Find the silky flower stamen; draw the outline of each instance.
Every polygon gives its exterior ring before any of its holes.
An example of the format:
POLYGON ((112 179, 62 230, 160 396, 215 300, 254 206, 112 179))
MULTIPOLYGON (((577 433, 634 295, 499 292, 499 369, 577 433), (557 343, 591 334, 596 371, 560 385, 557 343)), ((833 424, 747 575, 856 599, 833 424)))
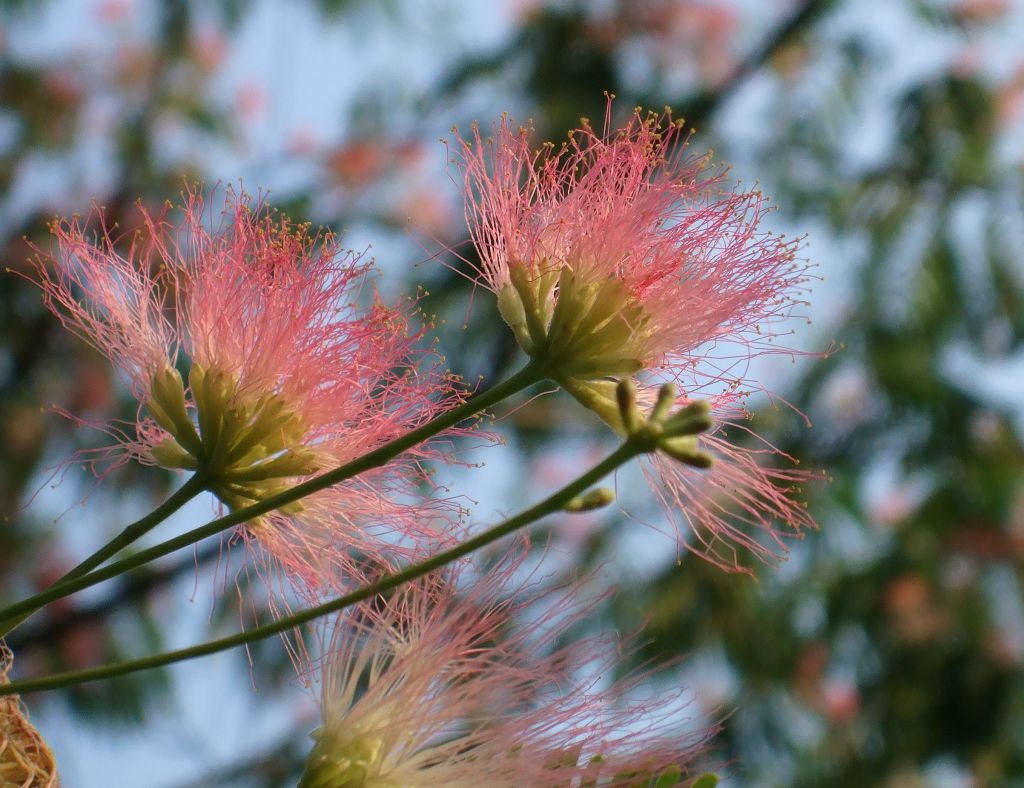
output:
MULTIPOLYGON (((815 523, 790 496, 794 485, 812 475, 802 471, 761 467, 771 448, 746 449, 724 441, 724 428, 743 419, 732 403, 758 385, 747 379, 751 360, 762 353, 791 352, 778 347, 779 323, 794 315, 806 286, 808 265, 796 257, 800 242, 761 229, 769 207, 762 193, 730 187, 708 156, 691 156, 682 124, 665 115, 634 113, 619 130, 612 129, 610 97, 604 127, 600 134, 585 121, 562 146, 532 147, 530 128, 517 128, 504 116, 486 141, 475 125, 467 139, 458 136, 452 157, 464 175, 467 222, 480 260, 474 280, 495 293, 500 313, 535 366, 622 437, 634 431, 618 398, 616 378, 635 376, 651 407, 664 381, 676 383, 685 394, 672 404, 684 407, 708 399, 714 428, 657 441, 657 451, 644 461, 646 474, 673 521, 684 520, 696 538, 684 540, 687 546, 726 568, 741 569, 734 547, 738 544, 769 560, 785 553, 781 530, 796 534, 815 523)), ((658 414, 653 412, 644 429, 660 429, 658 414)))
POLYGON ((586 125, 572 132, 566 144, 533 150, 529 128, 514 129, 507 116, 494 129, 494 137, 485 141, 475 126, 468 140, 458 138, 455 159, 465 176, 467 221, 481 260, 477 280, 495 293, 500 311, 524 350, 575 397, 581 383, 655 367, 684 368, 692 365, 702 345, 725 336, 754 344, 771 334, 770 324, 790 314, 806 270, 795 258, 798 243, 758 229, 768 205, 760 193, 731 190, 724 186, 724 171, 711 169, 709 157, 688 156, 681 125, 669 116, 635 114, 618 132, 610 129, 611 102, 602 135, 586 125))
MULTIPOLYGON (((103 473, 131 459, 191 473, 228 508, 237 510, 267 499, 324 469, 341 466, 416 428, 463 399, 433 348, 423 345, 424 327, 417 328, 413 302, 388 307, 372 292, 372 266, 340 247, 332 233, 315 233, 241 194, 228 191, 218 225, 202 198, 189 192, 174 223, 168 208, 156 215, 139 206, 140 229, 133 233, 126 254, 98 216, 102 232, 92 237, 77 219, 52 226, 59 252, 39 255, 35 263, 45 302, 69 328, 106 354, 128 379, 140 406, 134 432, 108 429, 120 442, 92 457, 103 473)), ((240 532, 252 536, 307 585, 331 582, 333 563, 350 575, 359 554, 385 566, 435 545, 462 510, 456 501, 424 497, 420 488, 430 478, 423 462, 446 457, 436 442, 416 446, 384 466, 251 521, 240 532)))
MULTIPOLYGON (((692 535, 681 542, 691 552, 728 571, 752 573, 743 558, 745 553, 772 565, 787 556, 789 540, 802 538, 805 532, 818 528, 806 505, 795 497, 804 483, 822 479, 823 475, 797 467, 799 462, 763 439, 747 425, 751 415, 739 404, 736 394, 725 393, 696 401, 682 394, 670 400, 679 414, 699 410, 707 428, 674 444, 660 447, 658 451, 641 458, 641 468, 653 492, 678 533, 692 535), (746 441, 736 441, 737 434, 746 441)), ((666 388, 649 386, 640 390, 638 397, 643 407, 656 407, 666 388)))

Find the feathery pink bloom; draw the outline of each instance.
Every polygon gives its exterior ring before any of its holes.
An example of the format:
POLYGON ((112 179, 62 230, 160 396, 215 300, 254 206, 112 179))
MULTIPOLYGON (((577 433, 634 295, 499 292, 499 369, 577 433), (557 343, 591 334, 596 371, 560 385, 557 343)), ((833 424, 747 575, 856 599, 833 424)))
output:
POLYGON ((761 192, 743 192, 727 187, 724 170, 712 168, 709 157, 688 156, 681 126, 670 118, 634 115, 620 131, 610 131, 610 102, 604 133, 599 135, 587 125, 573 132, 564 146, 532 149, 529 129, 514 130, 509 118, 503 118, 486 143, 475 126, 469 141, 460 139, 456 159, 465 172, 467 221, 481 261, 476 280, 497 294, 503 313, 528 353, 549 358, 555 378, 589 378, 629 373, 654 366, 683 370, 708 363, 709 344, 724 338, 744 344, 752 354, 766 350, 772 323, 791 314, 806 268, 795 258, 798 242, 774 235, 758 227, 769 207, 761 192))
MULTIPOLYGON (((602 135, 584 124, 561 147, 531 148, 530 129, 516 129, 504 117, 486 142, 475 126, 468 141, 460 138, 455 157, 465 176, 467 218, 480 259, 477 281, 497 294, 500 311, 525 351, 565 390, 622 434, 624 430, 610 377, 628 376, 646 369, 655 377, 677 381, 686 393, 683 403, 709 395, 718 406, 757 386, 748 380, 750 360, 764 353, 791 352, 776 346, 778 322, 792 316, 807 277, 807 266, 796 258, 799 242, 769 233, 759 226, 769 208, 761 192, 730 188, 723 169, 711 167, 710 157, 689 155, 680 125, 667 116, 634 114, 621 130, 610 129, 611 102, 602 135)), ((814 524, 800 505, 790 499, 790 485, 808 477, 804 471, 761 467, 773 448, 745 449, 724 440, 724 421, 715 433, 690 439, 715 465, 701 472, 660 454, 647 464, 645 472, 673 520, 681 513, 697 537, 689 545, 721 566, 738 567, 734 545, 745 546, 764 559, 785 551, 775 524, 780 521, 796 531, 814 524), (750 528, 764 532, 764 540, 749 532, 750 528)), ((741 430, 741 410, 729 405, 721 417, 741 430)))
POLYGON ((322 722, 300 788, 324 788, 337 785, 471 786, 599 784, 604 785, 639 785, 668 771, 685 779, 710 732, 698 736, 682 732, 680 693, 660 697, 657 706, 623 700, 622 695, 636 688, 637 679, 608 687, 602 681, 612 673, 619 653, 614 643, 592 638, 558 650, 550 647, 586 614, 568 588, 542 591, 536 578, 522 578, 522 546, 460 593, 458 566, 401 587, 393 596, 371 600, 328 623, 319 674, 322 722))
MULTIPOLYGON (((410 330, 411 307, 389 308, 375 298, 368 309, 357 305, 371 267, 339 248, 332 234, 315 234, 239 194, 227 193, 219 227, 201 197, 188 193, 178 224, 140 208, 141 224, 124 256, 100 215, 101 235, 94 239, 77 219, 53 225, 58 252, 35 261, 46 304, 68 328, 106 355, 127 377, 140 404, 136 424, 107 429, 120 440, 92 459, 113 468, 129 460, 200 472, 212 491, 230 508, 240 508, 286 488, 317 471, 341 465, 422 424, 458 399, 436 353, 421 348, 421 334, 410 330), (183 381, 178 365, 190 370, 183 381)), ((421 462, 440 455, 436 445, 411 450, 391 463, 250 524, 243 535, 252 537, 311 583, 324 576, 323 561, 341 560, 353 550, 379 556, 385 544, 366 524, 393 531, 389 549, 438 537, 431 521, 458 510, 451 502, 408 497, 425 477, 421 462)))
MULTIPOLYGON (((746 552, 765 563, 776 563, 788 553, 787 541, 818 527, 803 504, 792 497, 802 483, 820 478, 817 474, 796 467, 797 461, 760 437, 747 424, 750 415, 737 404, 735 395, 726 394, 710 399, 711 415, 715 425, 711 431, 693 437, 694 450, 711 457, 710 467, 699 469, 660 452, 640 458, 643 472, 655 495, 678 533, 690 532, 693 537, 682 540, 686 549, 729 571, 751 572, 741 561, 741 553, 746 552), (747 437, 752 446, 738 444, 730 440, 738 434, 747 437)), ((680 397, 676 405, 684 407, 693 401, 680 397)))

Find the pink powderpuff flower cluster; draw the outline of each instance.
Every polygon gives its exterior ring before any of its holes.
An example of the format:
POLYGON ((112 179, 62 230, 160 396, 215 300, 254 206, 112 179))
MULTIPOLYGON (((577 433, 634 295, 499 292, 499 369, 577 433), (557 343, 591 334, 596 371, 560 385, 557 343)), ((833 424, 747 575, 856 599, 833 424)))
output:
POLYGON ((646 464, 646 475, 674 521, 684 518, 694 535, 687 546, 725 568, 740 569, 737 544, 768 560, 786 552, 782 534, 795 535, 815 523, 792 497, 793 485, 811 477, 750 432, 740 398, 759 386, 749 379, 750 362, 757 356, 778 351, 779 323, 795 314, 807 285, 808 266, 796 257, 799 242, 772 234, 759 226, 769 208, 762 193, 731 188, 707 156, 690 156, 682 126, 667 116, 633 114, 621 129, 611 130, 611 101, 601 135, 585 124, 560 147, 532 148, 530 130, 503 118, 486 141, 475 126, 468 140, 459 138, 455 159, 464 172, 467 218, 480 260, 476 281, 497 294, 499 308, 525 351, 562 387, 621 434, 627 432, 616 403, 614 378, 645 371, 649 377, 641 380, 641 401, 654 402, 659 386, 650 379, 676 381, 682 388, 681 407, 699 398, 710 398, 716 430, 692 439, 711 466, 701 470, 660 454, 646 464), (748 432, 757 446, 748 449, 725 438, 748 432), (768 467, 777 461, 791 467, 768 467))
POLYGON ((658 367, 677 374, 708 365, 711 344, 723 339, 743 344, 751 355, 771 348, 772 324, 791 315, 807 277, 806 265, 795 258, 799 242, 767 232, 759 226, 769 208, 764 195, 728 187, 724 169, 713 167, 708 156, 690 156, 680 124, 667 117, 633 115, 620 130, 611 131, 611 102, 602 135, 585 125, 571 133, 566 144, 533 149, 529 128, 516 128, 504 117, 486 142, 475 126, 469 140, 459 139, 454 159, 464 172, 467 222, 480 259, 477 281, 497 294, 505 316, 530 353, 562 354, 564 365, 551 368, 556 377, 592 377, 658 367), (624 362, 609 371, 574 373, 573 364, 584 351, 624 362), (576 322, 560 325, 559 305, 576 322), (596 299, 587 298, 587 290, 599 291, 596 299))
POLYGON ((624 700, 640 678, 609 684, 606 680, 621 653, 615 644, 595 637, 561 649, 551 647, 588 613, 590 606, 578 604, 572 589, 552 589, 524 570, 524 545, 519 543, 496 565, 467 585, 467 564, 452 566, 403 587, 390 596, 373 599, 324 624, 323 654, 310 669, 311 684, 319 684, 322 726, 312 735, 315 740, 300 787, 313 788, 342 785, 448 786, 457 785, 643 785, 666 774, 664 785, 687 782, 710 731, 698 734, 683 731, 685 705, 679 692, 659 698, 657 706, 624 700))
MULTIPOLYGON (((53 225, 56 252, 37 255, 36 268, 46 304, 68 328, 104 354, 125 374, 140 405, 136 422, 123 428, 105 427, 119 442, 86 459, 109 469, 129 460, 198 472, 225 505, 238 509, 288 487, 317 472, 341 465, 422 424, 461 400, 441 357, 421 342, 422 330, 413 330, 414 306, 386 307, 371 289, 371 266, 338 246, 335 236, 297 225, 244 194, 227 191, 220 215, 194 192, 186 193, 180 215, 172 218, 169 207, 154 215, 139 205, 139 227, 124 247, 98 211, 99 232, 95 235, 78 219, 53 225)), ((442 441, 413 449, 387 465, 247 524, 239 535, 255 541, 311 588, 355 570, 352 556, 359 553, 387 564, 434 544, 461 509, 445 497, 425 498, 416 491, 428 477, 424 461, 444 456, 451 448, 442 441)))

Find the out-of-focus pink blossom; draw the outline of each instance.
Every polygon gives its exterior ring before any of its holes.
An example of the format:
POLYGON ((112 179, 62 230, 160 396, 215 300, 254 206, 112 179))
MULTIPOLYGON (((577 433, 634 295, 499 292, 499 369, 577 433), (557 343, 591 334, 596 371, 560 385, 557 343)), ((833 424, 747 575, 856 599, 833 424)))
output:
POLYGON ((901 642, 916 644, 938 641, 947 636, 953 624, 948 607, 939 599, 926 579, 918 574, 908 573, 891 581, 885 590, 883 600, 893 638, 901 642))
POLYGON ((1017 66, 1009 79, 999 87, 997 97, 998 117, 1003 126, 1009 127, 1020 121, 1024 104, 1024 62, 1017 66))
POLYGON ((986 23, 994 21, 1006 15, 1010 7, 1008 0, 955 0, 952 5, 952 11, 954 15, 963 21, 977 23, 986 23))
POLYGON ((642 0, 623 5, 621 26, 634 36, 638 34, 645 36, 648 50, 654 55, 663 70, 670 74, 683 70, 696 70, 705 85, 715 86, 735 71, 736 63, 734 48, 740 19, 736 8, 724 4, 690 0, 642 0))
POLYGON ((148 90, 151 83, 154 68, 158 67, 158 55, 150 42, 127 42, 118 47, 114 55, 111 70, 111 78, 122 91, 129 92, 148 90))
POLYGON ((310 126, 303 125, 294 128, 288 136, 285 146, 287 153, 298 156, 306 156, 315 152, 320 144, 320 141, 315 129, 310 126))
POLYGON ((63 64, 49 68, 44 74, 43 81, 50 98, 58 105, 63 108, 76 108, 82 103, 84 92, 81 74, 68 65, 63 64))
MULTIPOLYGON (((136 424, 105 427, 119 442, 91 459, 110 468, 129 460, 197 471, 223 502, 235 509, 267 497, 316 472, 346 463, 427 421, 458 400, 438 355, 422 347, 421 331, 412 330, 413 306, 388 307, 372 295, 369 266, 339 247, 332 234, 315 234, 241 195, 229 192, 219 220, 201 197, 189 193, 178 221, 140 209, 141 225, 125 249, 99 217, 100 235, 93 238, 77 218, 53 227, 58 251, 38 257, 37 270, 46 305, 73 331, 109 357, 126 376, 140 405, 136 424), (358 305, 361 295, 371 296, 369 308, 358 305), (178 367, 189 370, 184 381, 178 367)), ((460 510, 451 500, 426 501, 414 492, 426 477, 421 463, 442 453, 431 445, 411 450, 395 461, 252 524, 243 531, 311 584, 327 579, 331 562, 346 564, 352 550, 380 558, 383 548, 408 551, 438 536, 436 525, 460 510)))
POLYGON ((387 151, 384 145, 375 140, 366 139, 349 142, 339 146, 328 153, 325 162, 326 167, 340 183, 357 189, 364 188, 380 176, 387 165, 387 151))
POLYGON ((397 207, 401 214, 417 231, 429 234, 432 237, 443 237, 449 234, 453 225, 453 219, 457 214, 450 203, 434 189, 412 187, 397 207))
POLYGON ((228 51, 228 42, 221 30, 212 26, 206 26, 198 29, 193 36, 191 43, 191 52, 193 60, 200 69, 208 73, 215 71, 223 63, 228 51))
POLYGON ((822 687, 821 703, 823 712, 833 725, 848 725, 856 720, 861 708, 861 696, 857 685, 850 681, 841 679, 828 679, 822 687))
POLYGON ((266 88, 257 82, 249 81, 238 87, 235 100, 235 108, 240 115, 251 120, 256 118, 265 113, 268 103, 266 88))
POLYGON ((136 11, 134 0, 102 0, 96 7, 97 14, 102 21, 113 24, 125 21, 131 17, 136 11))
POLYGON ((328 624, 319 676, 322 720, 302 783, 303 787, 342 785, 358 773, 369 784, 432 786, 471 785, 569 785, 592 780, 601 785, 642 784, 672 768, 685 777, 707 733, 697 736, 683 733, 679 692, 661 696, 656 705, 624 701, 636 681, 607 686, 603 678, 613 670, 618 653, 616 644, 594 638, 559 650, 550 647, 585 614, 569 589, 541 592, 536 578, 522 578, 522 558, 508 557, 461 593, 458 570, 449 569, 406 586, 390 597, 371 600, 328 624))

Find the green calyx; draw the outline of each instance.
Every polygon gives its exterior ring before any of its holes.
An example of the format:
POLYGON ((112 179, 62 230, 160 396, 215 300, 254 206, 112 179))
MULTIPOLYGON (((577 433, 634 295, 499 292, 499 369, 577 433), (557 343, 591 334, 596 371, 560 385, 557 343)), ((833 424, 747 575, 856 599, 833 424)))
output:
MULTIPOLYGON (((696 401, 672 413, 677 390, 672 384, 663 385, 655 405, 646 416, 637 406, 635 389, 627 376, 616 382, 608 378, 632 375, 644 368, 651 355, 649 343, 654 333, 651 316, 618 278, 610 277, 596 281, 583 281, 569 266, 553 267, 543 263, 533 268, 521 265, 510 266, 509 281, 498 293, 498 309, 525 352, 543 369, 545 374, 583 405, 594 412, 618 434, 633 441, 644 452, 660 451, 679 461, 698 468, 708 468, 713 457, 700 449, 697 436, 713 427, 708 403, 696 401)), ((611 502, 604 493, 594 491, 591 498, 580 497, 570 502, 565 511, 588 511, 611 502)))
POLYGON ((602 377, 633 374, 645 366, 651 321, 641 304, 632 297, 620 280, 611 277, 598 281, 582 281, 567 265, 559 268, 512 266, 510 280, 498 294, 499 312, 511 328, 524 351, 542 363, 555 381, 598 379, 602 377))
POLYGON ((312 733, 315 743, 307 759, 305 769, 297 788, 398 788, 396 784, 382 779, 378 776, 384 745, 379 737, 365 736, 353 738, 344 737, 340 733, 319 729, 312 733))
MULTIPOLYGON (((147 407, 154 419, 169 435, 152 450, 158 465, 168 468, 192 470, 206 478, 208 488, 232 509, 239 509, 288 489, 294 477, 310 474, 317 469, 314 452, 304 445, 305 427, 301 418, 280 395, 275 393, 249 397, 240 394, 237 380, 222 371, 206 369, 194 363, 188 377, 199 429, 189 415, 184 384, 177 370, 169 366, 154 375, 147 407)), ((301 511, 301 503, 295 503, 283 509, 287 514, 301 511)))

